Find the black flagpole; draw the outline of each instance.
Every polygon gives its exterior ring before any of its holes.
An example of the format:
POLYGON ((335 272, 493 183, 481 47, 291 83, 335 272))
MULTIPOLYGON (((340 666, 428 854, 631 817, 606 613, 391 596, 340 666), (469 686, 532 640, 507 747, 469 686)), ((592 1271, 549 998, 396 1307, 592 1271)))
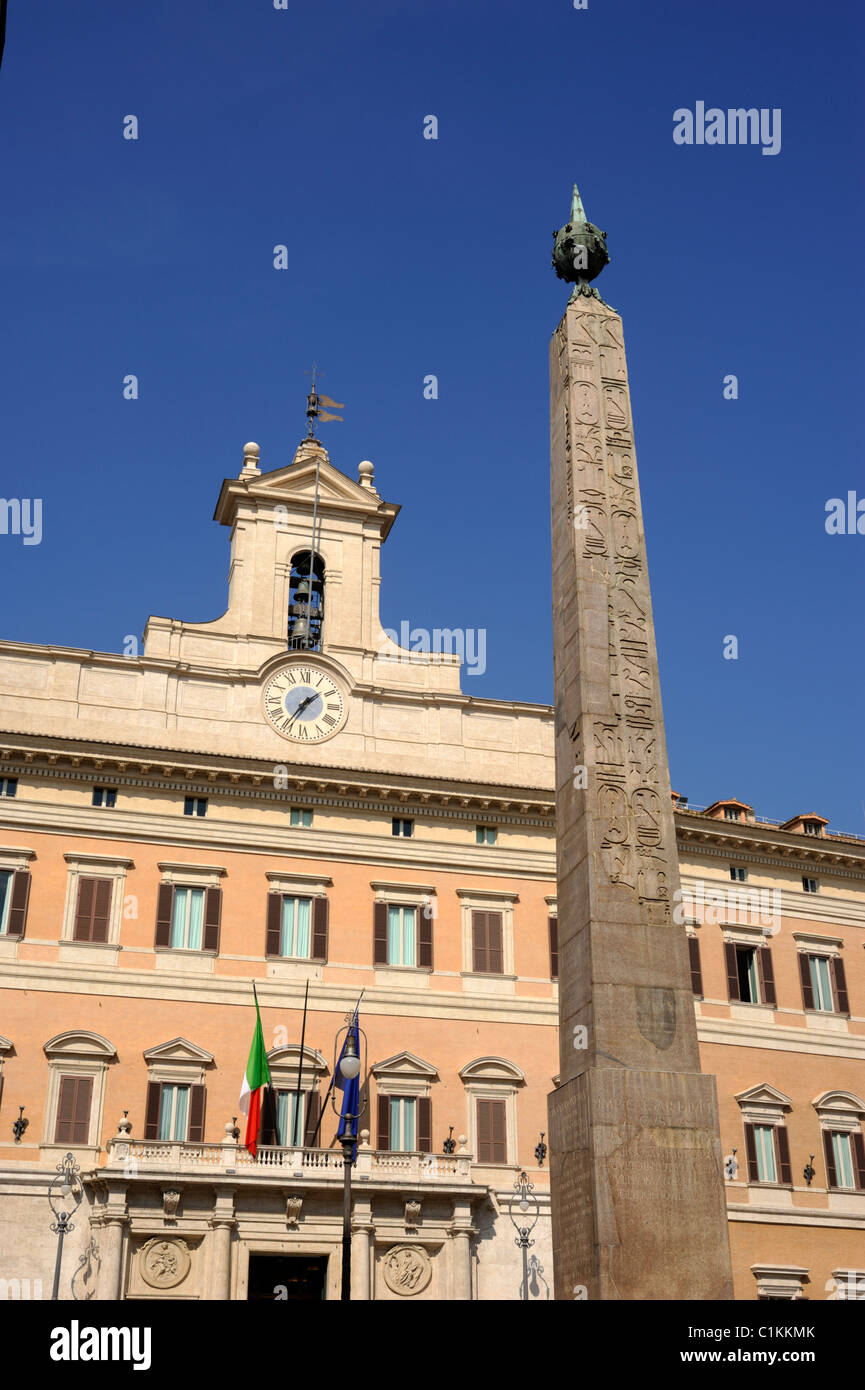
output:
MULTIPOLYGON (((314 1149, 316 1140, 318 1136, 322 1120, 326 1111, 327 1103, 335 1083, 338 1068, 334 1068, 334 1073, 323 1101, 315 1131, 312 1137, 312 1141, 309 1147, 314 1149)), ((357 1002, 352 1018, 352 1024, 348 1026, 356 1025, 360 1004, 364 991, 362 990, 357 1002)))
MULTIPOLYGON (((307 980, 306 985, 302 1026, 302 1031, 298 1069, 296 1117, 300 1118, 300 1136, 299 1143, 302 1148, 305 1135, 305 1117, 302 1113, 302 1071, 304 1055, 305 1037, 307 1017, 307 1007, 309 984, 307 980)), ((292 1135, 292 1145, 293 1147, 296 1135, 292 1135)))

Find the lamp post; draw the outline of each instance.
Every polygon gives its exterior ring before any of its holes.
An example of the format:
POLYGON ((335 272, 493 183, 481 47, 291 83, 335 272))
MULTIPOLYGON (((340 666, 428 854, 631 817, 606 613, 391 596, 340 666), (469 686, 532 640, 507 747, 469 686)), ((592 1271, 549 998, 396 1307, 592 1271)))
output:
POLYGON ((57 1165, 57 1173, 49 1185, 48 1198, 54 1219, 50 1226, 51 1232, 58 1234, 58 1243, 53 1284, 52 1301, 58 1301, 64 1235, 73 1230, 72 1218, 83 1200, 83 1190, 79 1175, 80 1170, 71 1152, 67 1152, 62 1162, 57 1165), (71 1210, 67 1208, 66 1202, 71 1202, 71 1210))
POLYGON ((522 1269, 523 1273, 521 1299, 528 1302, 529 1293, 528 1282, 528 1249, 535 1244, 530 1236, 539 1218, 539 1203, 534 1191, 533 1185, 528 1179, 524 1169, 513 1185, 519 1195, 519 1210, 523 1221, 527 1220, 527 1215, 531 1209, 530 1203, 534 1204, 534 1218, 530 1224, 521 1226, 514 1218, 513 1211, 509 1211, 511 1221, 518 1233, 515 1243, 522 1251, 522 1269))
POLYGON ((338 1032, 335 1043, 336 1070, 345 1082, 341 1106, 338 1112, 335 1092, 331 1092, 331 1102, 335 1112, 339 1113, 344 1162, 341 1301, 349 1301, 351 1297, 351 1173, 359 1120, 364 1111, 366 1103, 361 1097, 359 1078, 362 1068, 365 1073, 366 1036, 358 1027, 355 1013, 346 1016, 347 1027, 338 1032), (363 1037, 364 1061, 359 1054, 358 1039, 363 1037), (339 1039, 344 1035, 342 1045, 339 1039))

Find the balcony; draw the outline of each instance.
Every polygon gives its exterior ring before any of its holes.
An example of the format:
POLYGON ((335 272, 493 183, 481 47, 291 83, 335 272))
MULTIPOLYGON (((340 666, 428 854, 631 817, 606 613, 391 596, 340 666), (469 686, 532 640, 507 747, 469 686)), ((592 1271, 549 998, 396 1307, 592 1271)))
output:
MULTIPOLYGON (((125 1178, 224 1176, 284 1184, 287 1178, 317 1184, 342 1184, 344 1164, 341 1149, 259 1146, 255 1157, 231 1137, 220 1143, 188 1143, 176 1141, 140 1140, 121 1133, 108 1141, 105 1177, 120 1170, 125 1178)), ((373 1184, 377 1187, 402 1186, 472 1186, 472 1155, 462 1150, 453 1155, 373 1150, 361 1135, 351 1182, 373 1184)))

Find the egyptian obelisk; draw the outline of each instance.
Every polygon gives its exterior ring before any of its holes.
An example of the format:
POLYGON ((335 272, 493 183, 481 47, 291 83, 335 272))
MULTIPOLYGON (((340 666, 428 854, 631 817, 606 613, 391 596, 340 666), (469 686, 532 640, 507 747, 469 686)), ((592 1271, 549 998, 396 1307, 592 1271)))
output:
POLYGON ((713 1300, 733 1297, 715 1081, 701 1073, 685 931, 672 917, 680 882, 621 318, 590 285, 607 263, 606 235, 587 221, 576 187, 570 221, 555 234, 553 267, 575 287, 551 343, 551 481, 556 732, 558 929, 560 1010, 560 1086, 549 1096, 549 1117, 555 1288, 557 1299, 650 1300, 713 1300))

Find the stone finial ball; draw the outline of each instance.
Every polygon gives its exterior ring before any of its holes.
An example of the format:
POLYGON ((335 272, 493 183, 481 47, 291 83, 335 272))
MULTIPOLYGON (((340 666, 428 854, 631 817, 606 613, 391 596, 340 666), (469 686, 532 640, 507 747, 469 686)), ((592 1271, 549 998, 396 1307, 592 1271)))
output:
POLYGON ((372 462, 368 460, 362 460, 358 466, 358 475, 361 477, 367 477, 372 478, 374 474, 374 466, 372 462))
POLYGON ((243 447, 244 456, 250 456, 258 457, 260 454, 260 446, 254 442, 248 442, 243 447))

